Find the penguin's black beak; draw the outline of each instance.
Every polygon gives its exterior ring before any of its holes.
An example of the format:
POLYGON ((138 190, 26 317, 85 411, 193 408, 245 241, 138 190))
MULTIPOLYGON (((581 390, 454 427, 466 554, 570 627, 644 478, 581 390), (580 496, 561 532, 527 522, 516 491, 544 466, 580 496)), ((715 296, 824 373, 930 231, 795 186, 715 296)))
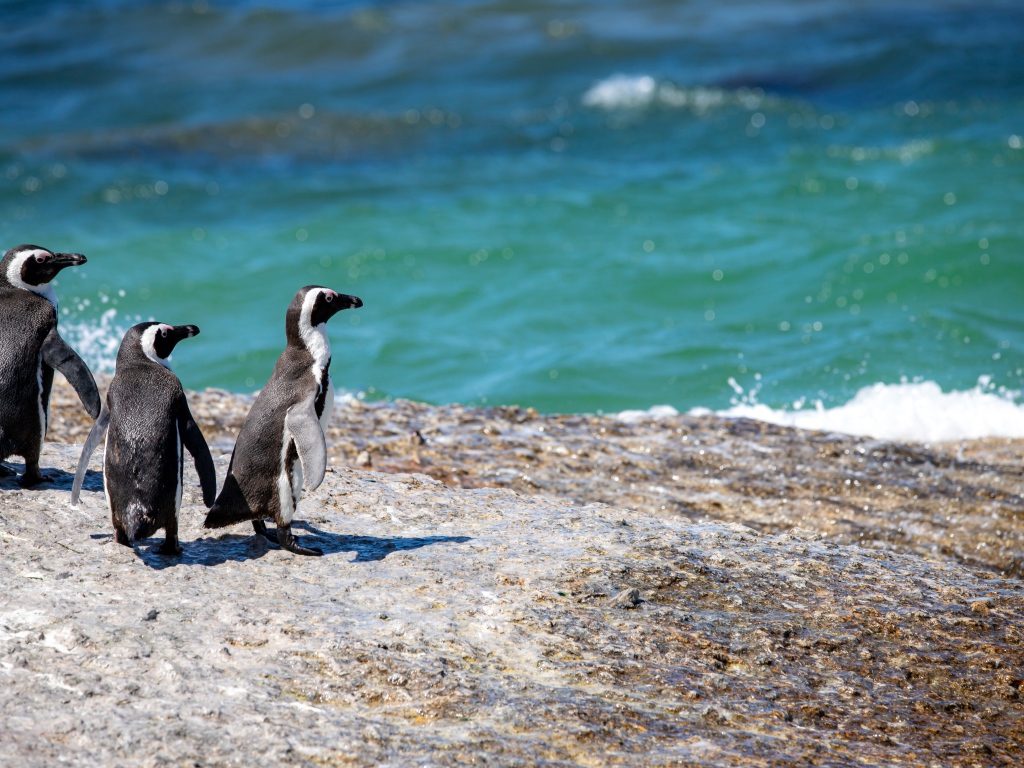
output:
POLYGON ((200 329, 194 325, 184 325, 180 326, 173 326, 172 334, 177 342, 182 339, 194 337, 200 333, 200 329))
POLYGON ((43 282, 48 282, 56 277, 57 274, 66 267, 77 266, 86 263, 86 259, 82 254, 68 253, 55 253, 41 265, 38 270, 38 277, 43 282))
POLYGON ((360 298, 352 295, 339 294, 337 300, 342 304, 337 309, 359 308, 363 306, 363 303, 360 298))
POLYGON ((50 263, 58 270, 72 266, 77 266, 87 263, 85 255, 73 253, 54 253, 50 263))

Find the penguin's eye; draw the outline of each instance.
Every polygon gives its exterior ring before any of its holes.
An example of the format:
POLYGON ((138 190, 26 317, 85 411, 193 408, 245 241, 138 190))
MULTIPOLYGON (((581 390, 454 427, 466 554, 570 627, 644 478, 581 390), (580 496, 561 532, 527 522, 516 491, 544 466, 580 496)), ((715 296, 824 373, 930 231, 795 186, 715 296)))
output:
POLYGON ((333 294, 327 293, 329 294, 325 294, 325 299, 328 303, 332 302, 334 297, 333 294))
POLYGON ((166 338, 167 334, 167 330, 165 329, 161 329, 160 333, 161 335, 161 337, 166 338))
POLYGON ((38 254, 34 256, 34 258, 37 263, 44 263, 47 259, 47 255, 43 254, 38 254))

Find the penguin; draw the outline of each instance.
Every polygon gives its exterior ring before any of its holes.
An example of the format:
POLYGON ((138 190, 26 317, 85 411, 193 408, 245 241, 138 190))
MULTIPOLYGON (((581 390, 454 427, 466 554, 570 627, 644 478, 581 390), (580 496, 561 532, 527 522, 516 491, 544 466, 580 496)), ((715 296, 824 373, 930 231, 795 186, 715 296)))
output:
POLYGON ((325 323, 338 311, 363 306, 358 297, 341 294, 321 286, 306 286, 296 293, 286 313, 286 348, 278 359, 270 379, 258 395, 241 428, 230 461, 225 484, 204 522, 205 528, 217 528, 252 520, 255 532, 295 554, 321 556, 322 550, 300 545, 291 532, 291 524, 303 487, 313 490, 320 486, 326 471, 326 449, 325 434, 334 404, 334 390, 330 375, 331 349, 325 323), (268 531, 263 521, 272 517, 277 525, 276 535, 268 531))
POLYGON ((196 336, 200 329, 194 325, 172 326, 154 321, 134 325, 124 336, 117 355, 115 373, 100 414, 83 447, 72 489, 72 504, 77 505, 86 470, 93 452, 106 432, 103 475, 105 492, 117 543, 127 546, 150 536, 160 528, 165 528, 165 540, 158 553, 170 556, 182 554, 178 539, 178 520, 182 494, 183 446, 192 456, 199 476, 205 507, 210 508, 216 494, 216 473, 208 446, 190 411, 181 383, 166 360, 179 340, 196 336))
MULTIPOLYGON (((51 282, 62 269, 87 263, 82 254, 53 252, 38 246, 25 244, 9 249, 0 261, 0 462, 14 454, 25 459, 25 471, 19 482, 25 488, 52 479, 40 472, 39 459, 49 420, 49 403, 54 369, 60 371, 76 391, 89 416, 95 420, 100 411, 101 403, 94 377, 85 363, 61 337, 57 329, 57 298, 51 282)), ((0 476, 13 474, 12 470, 0 464, 0 476)))

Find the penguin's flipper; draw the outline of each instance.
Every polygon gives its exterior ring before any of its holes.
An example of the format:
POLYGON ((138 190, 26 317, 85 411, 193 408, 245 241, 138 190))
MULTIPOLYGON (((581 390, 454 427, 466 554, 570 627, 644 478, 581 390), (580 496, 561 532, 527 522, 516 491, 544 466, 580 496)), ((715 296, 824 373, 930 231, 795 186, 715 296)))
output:
POLYGON ((109 423, 110 413, 104 403, 85 443, 77 467, 72 489, 71 503, 77 506, 81 489, 89 462, 96 447, 102 439, 109 423))
POLYGON ((310 490, 318 488, 325 476, 327 460, 325 437, 318 417, 315 410, 315 399, 309 398, 306 402, 289 408, 285 417, 285 430, 294 440, 302 467, 305 487, 310 490))
POLYGON ((42 345, 42 357, 44 362, 61 373, 74 388, 90 416, 95 419, 101 411, 101 401, 94 378, 88 367, 78 354, 61 338, 55 326, 50 331, 42 345))
POLYGON ((200 429, 194 420, 187 406, 187 402, 183 402, 179 425, 181 439, 182 443, 192 456, 198 473, 203 494, 204 505, 209 509, 213 504, 216 497, 216 473, 209 449, 200 429))

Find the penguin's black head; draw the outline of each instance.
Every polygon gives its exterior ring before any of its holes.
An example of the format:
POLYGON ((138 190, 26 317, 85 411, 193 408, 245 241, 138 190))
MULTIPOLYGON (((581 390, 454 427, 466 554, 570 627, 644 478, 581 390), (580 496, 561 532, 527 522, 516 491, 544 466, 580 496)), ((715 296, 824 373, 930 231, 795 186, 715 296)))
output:
POLYGON ((0 264, 0 277, 5 277, 10 284, 29 290, 35 290, 49 284, 63 268, 84 264, 87 260, 83 255, 72 253, 55 253, 35 245, 24 244, 8 250, 0 264))
POLYGON ((192 325, 173 326, 156 322, 145 322, 132 327, 125 335, 118 354, 119 365, 123 355, 136 356, 139 349, 149 359, 169 368, 167 361, 175 346, 180 340, 198 335, 199 327, 192 325))
POLYGON ((286 316, 286 332, 289 339, 296 343, 302 338, 304 332, 326 323, 333 315, 342 310, 362 307, 362 301, 358 297, 338 293, 322 286, 305 286, 296 293, 288 309, 286 316))
POLYGON ((358 297, 338 293, 332 290, 324 288, 319 288, 319 292, 314 300, 310 314, 310 325, 314 327, 327 322, 333 315, 342 310, 352 308, 358 308, 362 306, 362 301, 358 297))

